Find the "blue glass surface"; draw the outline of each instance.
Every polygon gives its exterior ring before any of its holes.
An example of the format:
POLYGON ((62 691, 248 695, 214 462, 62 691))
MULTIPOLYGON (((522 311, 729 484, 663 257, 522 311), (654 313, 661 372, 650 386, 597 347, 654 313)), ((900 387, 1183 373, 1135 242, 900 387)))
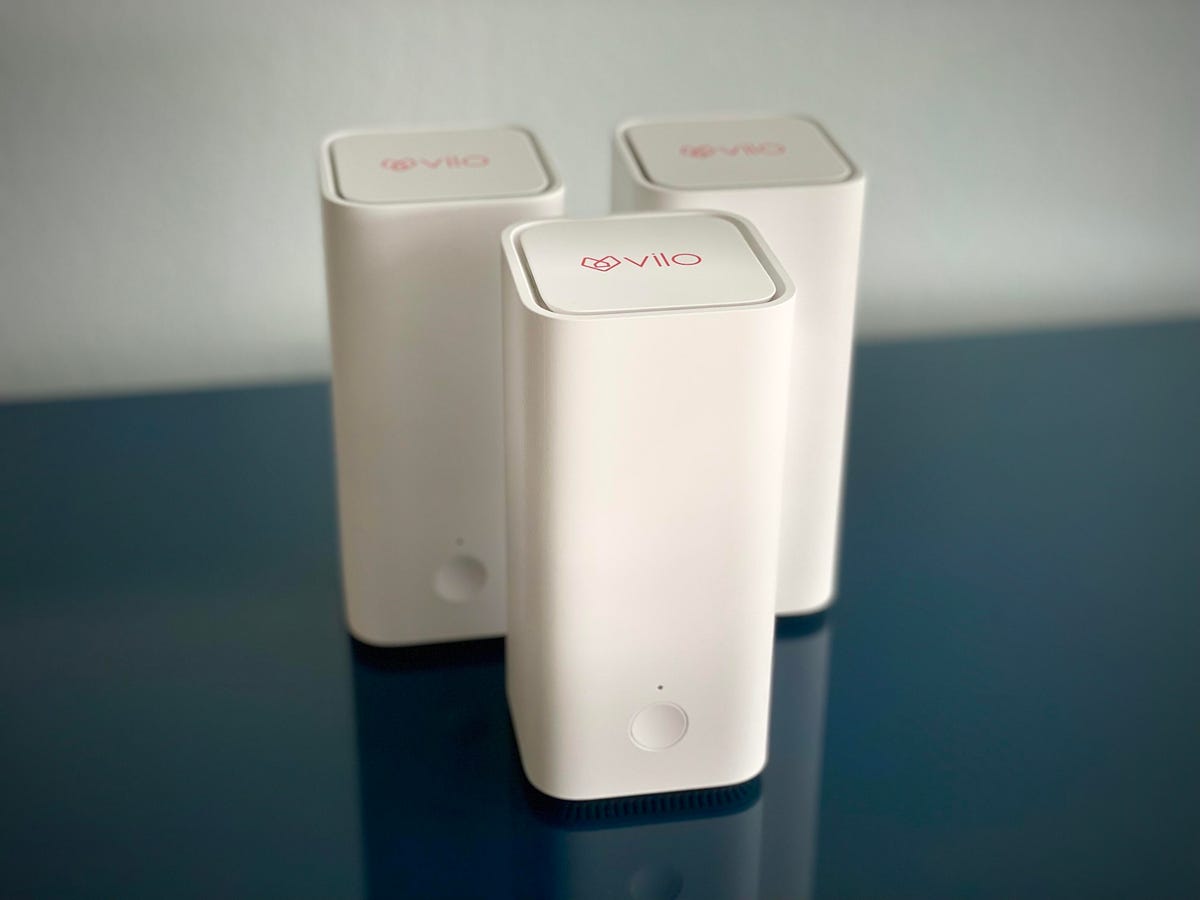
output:
POLYGON ((521 776, 504 705, 501 641, 384 652, 352 644, 341 627, 327 386, 314 385, 0 407, 0 896, 191 897, 1197 897, 1200 886, 1200 323, 862 347, 857 355, 839 601, 827 615, 782 621, 777 629, 770 764, 758 780, 733 791, 581 807, 553 803, 529 791, 521 776))

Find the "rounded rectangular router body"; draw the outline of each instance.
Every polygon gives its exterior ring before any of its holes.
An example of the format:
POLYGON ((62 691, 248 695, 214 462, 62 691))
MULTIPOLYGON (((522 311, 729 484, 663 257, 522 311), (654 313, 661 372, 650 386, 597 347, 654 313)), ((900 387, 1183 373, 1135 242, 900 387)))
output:
POLYGON ((753 221, 796 284, 799 300, 795 320, 791 391, 777 606, 779 614, 809 613, 828 606, 835 591, 844 454, 864 186, 863 176, 815 121, 787 116, 628 121, 617 129, 613 161, 612 202, 614 211, 704 209, 729 210, 753 221))
POLYGON ((505 569, 500 281, 496 244, 502 230, 516 221, 562 214, 563 187, 533 137, 523 129, 504 127, 461 131, 345 132, 328 137, 321 151, 321 184, 332 355, 340 533, 347 620, 352 635, 372 645, 400 645, 501 635, 505 626, 505 569))
POLYGON ((747 221, 725 214, 678 213, 522 224, 504 232, 504 331, 509 560, 507 690, 523 767, 534 786, 553 797, 576 800, 730 785, 755 777, 765 762, 793 304, 792 284, 747 221))

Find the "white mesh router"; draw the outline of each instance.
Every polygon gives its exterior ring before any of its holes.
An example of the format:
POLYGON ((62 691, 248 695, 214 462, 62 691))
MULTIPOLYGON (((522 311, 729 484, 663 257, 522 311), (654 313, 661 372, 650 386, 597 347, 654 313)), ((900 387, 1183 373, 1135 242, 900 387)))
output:
POLYGON ((765 762, 794 297, 791 283, 749 222, 728 214, 679 213, 526 223, 504 231, 504 331, 509 560, 507 691, 522 763, 532 785, 552 797, 577 800, 723 786, 753 778, 765 762))
POLYGON ((864 185, 863 175, 818 124, 804 117, 726 117, 626 122, 616 132, 613 168, 612 199, 614 211, 696 209, 727 209, 753 221, 795 282, 799 301, 795 320, 790 421, 777 608, 783 614, 814 612, 830 604, 835 590, 842 479, 864 185))
POLYGON ((347 620, 354 637, 374 645, 400 645, 501 635, 505 625, 505 569, 500 278, 497 246, 501 230, 517 221, 562 214, 563 187, 532 135, 517 127, 454 131, 368 131, 335 133, 321 149, 321 183, 332 352, 340 530, 347 620))

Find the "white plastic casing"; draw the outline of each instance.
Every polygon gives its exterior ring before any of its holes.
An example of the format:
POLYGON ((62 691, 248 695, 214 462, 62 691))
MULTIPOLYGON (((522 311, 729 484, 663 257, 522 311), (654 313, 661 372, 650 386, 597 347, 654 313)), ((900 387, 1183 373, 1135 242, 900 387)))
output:
POLYGON ((556 798, 577 800, 732 785, 756 776, 765 762, 794 292, 790 281, 750 223, 729 214, 678 213, 521 224, 504 232, 504 330, 509 559, 507 690, 522 764, 533 786, 556 798))
POLYGON ((355 638, 374 645, 401 645, 502 635, 505 627, 505 569, 500 279, 496 245, 503 228, 520 220, 561 215, 564 189, 534 137, 520 128, 502 127, 459 131, 362 131, 333 134, 322 145, 320 170, 331 337, 341 551, 348 627, 355 638))
POLYGON ((808 613, 827 607, 835 593, 845 443, 864 188, 864 176, 816 122, 795 116, 633 120, 617 128, 613 161, 612 202, 614 211, 698 209, 723 209, 748 217, 757 226, 794 281, 800 301, 795 318, 791 401, 777 607, 780 614, 808 613))

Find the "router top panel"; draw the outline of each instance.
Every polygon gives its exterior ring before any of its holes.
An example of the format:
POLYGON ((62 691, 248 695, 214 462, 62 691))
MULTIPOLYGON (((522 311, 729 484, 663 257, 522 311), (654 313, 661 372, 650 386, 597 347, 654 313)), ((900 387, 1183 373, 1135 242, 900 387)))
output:
POLYGON ((548 189, 552 180, 531 134, 517 127, 450 131, 362 132, 343 134, 329 143, 330 162, 339 197, 356 203, 393 203, 455 201, 535 195, 548 189))
POLYGON ((627 126, 623 133, 647 180, 663 187, 681 189, 715 189, 806 184, 828 184, 844 181, 853 174, 853 167, 815 121, 797 117, 647 122, 627 126))
POLYGON ((745 233, 731 218, 716 214, 683 213, 540 222, 519 230, 519 244, 531 281, 542 305, 553 312, 568 314, 623 313, 756 304, 774 299, 779 288, 745 233))

